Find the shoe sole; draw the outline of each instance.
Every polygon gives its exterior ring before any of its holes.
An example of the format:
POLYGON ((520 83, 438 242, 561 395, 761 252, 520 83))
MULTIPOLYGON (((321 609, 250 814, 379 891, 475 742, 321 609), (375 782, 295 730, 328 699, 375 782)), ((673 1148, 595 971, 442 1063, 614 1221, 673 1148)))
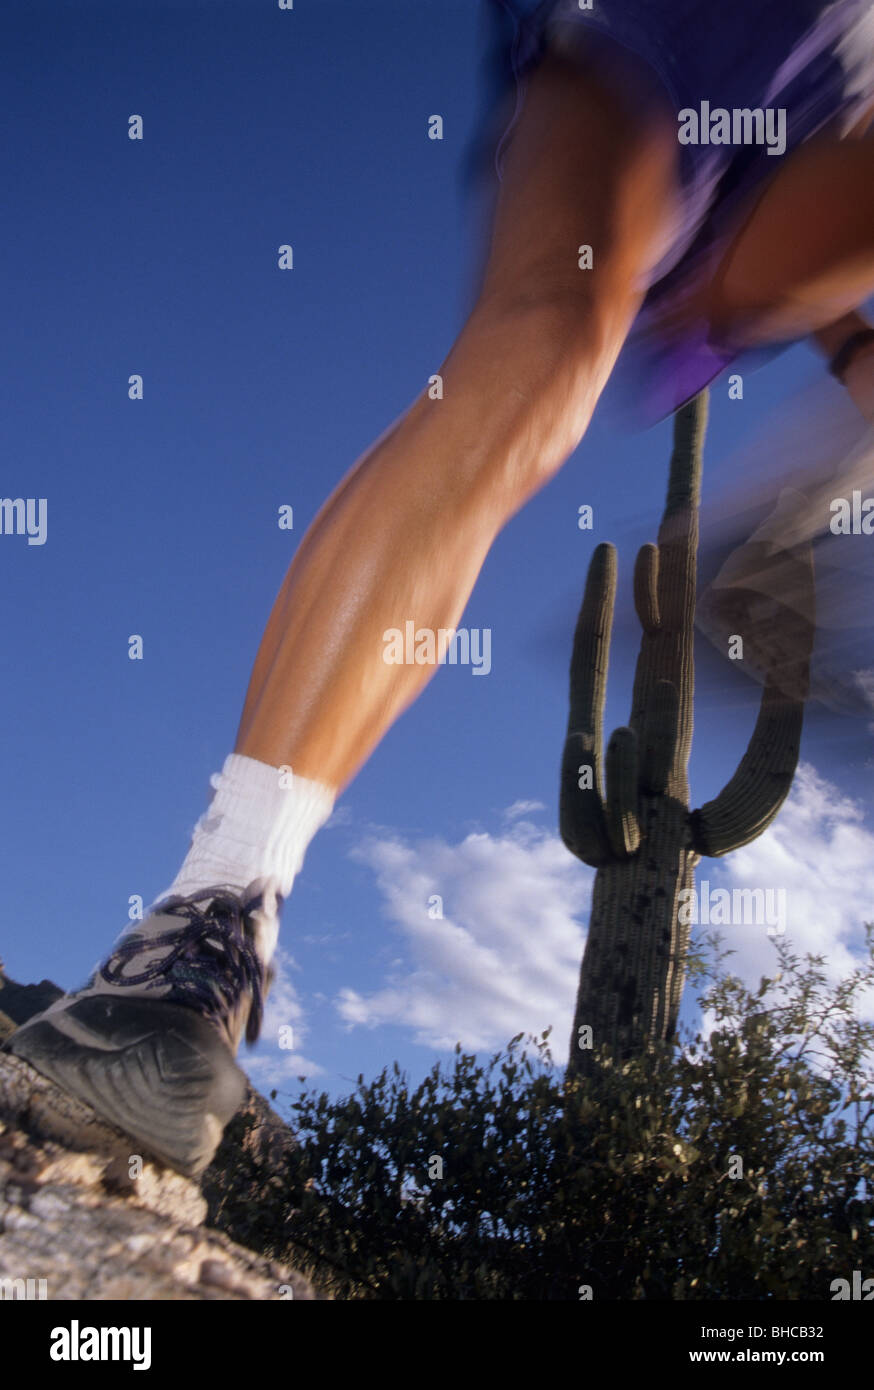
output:
POLYGON ((104 1120, 136 1140, 145 1153, 190 1178, 198 1178, 211 1162, 228 1121, 243 1103, 247 1089, 246 1078, 215 1029, 193 1010, 155 1000, 117 998, 105 995, 86 998, 26 1022, 6 1042, 3 1047, 94 1110, 104 1120))

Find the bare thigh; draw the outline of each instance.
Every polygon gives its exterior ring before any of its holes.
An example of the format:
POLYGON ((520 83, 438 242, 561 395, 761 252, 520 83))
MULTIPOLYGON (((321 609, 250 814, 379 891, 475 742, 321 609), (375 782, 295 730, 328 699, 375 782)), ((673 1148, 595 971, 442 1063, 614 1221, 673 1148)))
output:
POLYGON ((715 340, 739 346, 756 345, 807 335, 840 318, 874 292, 874 141, 870 138, 840 138, 834 132, 812 139, 789 156, 756 201, 739 220, 724 256, 702 297, 715 340))
POLYGON ((613 84, 602 83, 595 63, 548 53, 530 78, 526 102, 508 152, 480 286, 478 304, 555 301, 578 306, 589 327, 594 313, 599 328, 624 330, 628 306, 640 302, 648 285, 650 271, 663 253, 678 203, 678 156, 675 119, 666 100, 659 104, 647 68, 637 63, 641 89, 650 90, 650 102, 644 110, 613 84), (580 269, 581 247, 592 247, 592 270, 580 269))

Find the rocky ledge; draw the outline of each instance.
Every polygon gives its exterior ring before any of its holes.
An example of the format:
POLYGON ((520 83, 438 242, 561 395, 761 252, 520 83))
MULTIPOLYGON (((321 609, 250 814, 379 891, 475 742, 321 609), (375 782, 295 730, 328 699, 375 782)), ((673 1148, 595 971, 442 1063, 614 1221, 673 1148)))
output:
MULTIPOLYGON (((198 1185, 159 1164, 144 1161, 132 1177, 129 1138, 103 1123, 89 1107, 72 1098, 17 1057, 0 1052, 0 1298, 46 1298, 52 1300, 312 1300, 321 1297, 303 1275, 279 1263, 263 1259, 207 1224, 207 1203, 198 1185)), ((247 1107, 259 1118, 265 1156, 273 1155, 294 1138, 261 1097, 252 1092, 247 1107)), ((6 1017, 0 1036, 11 1030, 6 1017)), ((11 990, 2 1002, 12 1005, 11 990)))

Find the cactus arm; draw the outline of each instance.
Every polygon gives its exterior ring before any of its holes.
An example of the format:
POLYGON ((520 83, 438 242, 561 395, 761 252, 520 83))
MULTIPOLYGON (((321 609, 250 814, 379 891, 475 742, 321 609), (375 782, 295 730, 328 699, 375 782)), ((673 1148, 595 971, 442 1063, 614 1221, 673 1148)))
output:
POLYGON ((658 546, 648 542, 639 550, 636 560, 634 574, 634 599, 636 611, 645 633, 654 633, 658 631, 660 624, 658 600, 658 577, 659 555, 658 546))
POLYGON ((686 632, 690 613, 694 616, 698 535, 698 506, 700 495, 701 456, 707 412, 706 395, 699 395, 678 411, 675 417, 673 447, 666 504, 659 532, 658 600, 661 624, 686 632))
POLYGON ((733 776, 716 798, 691 814, 692 847, 700 855, 719 857, 745 845, 761 834, 776 816, 790 790, 799 757, 804 707, 804 700, 789 700, 774 684, 766 684, 756 725, 746 752, 733 776))
POLYGON ((574 636, 570 675, 570 708, 566 740, 562 761, 559 818, 561 836, 566 846, 585 863, 597 868, 613 858, 602 793, 601 755, 609 646, 616 587, 616 551, 612 545, 602 543, 594 550, 588 571, 583 600, 574 636), (589 786, 579 786, 588 771, 589 786))
POLYGON ((605 763, 607 792, 606 803, 607 828, 614 854, 619 859, 627 859, 637 851, 641 839, 638 815, 638 751, 637 736, 631 728, 623 727, 614 731, 607 748, 605 763))
POLYGON ((750 842, 766 829, 787 797, 796 771, 800 748, 804 708, 809 688, 809 669, 815 634, 815 586, 813 552, 809 541, 793 545, 785 520, 786 508, 800 496, 785 489, 774 515, 756 532, 756 540, 748 544, 738 578, 770 592, 778 606, 777 632, 773 636, 755 632, 754 646, 767 673, 755 730, 736 772, 717 797, 690 816, 693 844, 698 853, 717 858, 750 842), (755 555, 763 567, 751 580, 747 580, 755 555), (782 535, 775 529, 782 522, 782 535))
POLYGON ((567 736, 562 760, 559 817, 560 834, 564 844, 581 861, 596 869, 612 862, 613 856, 601 791, 598 787, 599 765, 579 733, 567 736), (592 782, 591 786, 581 785, 587 774, 592 782))

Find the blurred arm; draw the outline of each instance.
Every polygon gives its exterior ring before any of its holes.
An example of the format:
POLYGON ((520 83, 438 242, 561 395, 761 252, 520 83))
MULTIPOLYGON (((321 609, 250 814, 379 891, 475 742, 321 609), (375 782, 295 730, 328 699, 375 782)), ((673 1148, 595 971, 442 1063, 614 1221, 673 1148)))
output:
MULTIPOLYGON (((841 379, 850 397, 865 419, 874 424, 874 340, 858 349, 852 358, 841 379)), ((828 362, 853 334, 872 325, 857 311, 853 311, 812 334, 813 340, 828 362)))

